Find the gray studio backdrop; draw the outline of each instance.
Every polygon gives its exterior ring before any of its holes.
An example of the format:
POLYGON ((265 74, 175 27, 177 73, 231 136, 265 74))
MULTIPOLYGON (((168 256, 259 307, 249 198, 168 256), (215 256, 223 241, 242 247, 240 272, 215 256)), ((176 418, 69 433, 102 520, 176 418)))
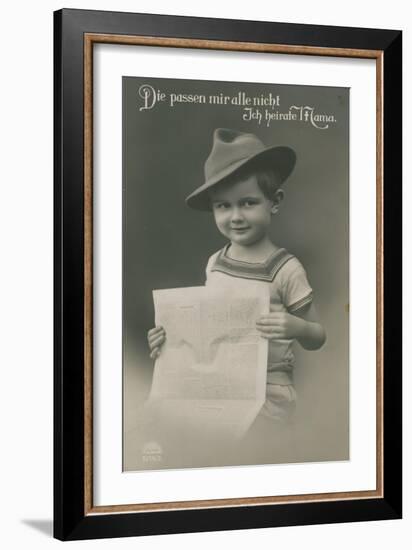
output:
MULTIPOLYGON (((296 345, 295 383, 298 396, 296 428, 297 445, 280 459, 275 450, 246 449, 235 456, 209 456, 202 465, 209 466, 219 465, 338 460, 349 459, 349 90, 343 88, 247 83, 123 77, 123 290, 124 410, 124 466, 126 470, 140 469, 139 417, 142 404, 150 389, 153 364, 149 357, 146 338, 148 329, 154 326, 152 289, 204 285, 207 258, 226 243, 214 225, 212 214, 193 211, 185 205, 185 197, 203 182, 203 166, 211 148, 213 131, 220 126, 257 134, 266 145, 289 145, 297 152, 297 162, 294 172, 284 186, 285 198, 271 228, 273 241, 296 255, 305 267, 314 292, 316 306, 327 333, 327 342, 321 350, 312 352, 302 350, 296 345), (249 112, 246 97, 263 102, 249 112), (297 120, 279 120, 280 114, 297 113, 297 120), (265 118, 266 110, 275 115, 268 125, 265 118), (265 99, 273 105, 262 105, 265 99)), ((190 461, 183 461, 174 467, 190 466, 190 461)))

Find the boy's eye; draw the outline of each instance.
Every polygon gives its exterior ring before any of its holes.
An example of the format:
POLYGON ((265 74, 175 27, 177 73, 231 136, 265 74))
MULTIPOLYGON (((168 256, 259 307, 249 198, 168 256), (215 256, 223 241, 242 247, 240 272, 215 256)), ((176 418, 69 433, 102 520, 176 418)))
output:
POLYGON ((249 207, 253 206, 257 204, 256 201, 252 200, 245 200, 243 203, 244 206, 249 207))
POLYGON ((226 209, 230 206, 226 203, 217 203, 214 205, 215 209, 226 209))

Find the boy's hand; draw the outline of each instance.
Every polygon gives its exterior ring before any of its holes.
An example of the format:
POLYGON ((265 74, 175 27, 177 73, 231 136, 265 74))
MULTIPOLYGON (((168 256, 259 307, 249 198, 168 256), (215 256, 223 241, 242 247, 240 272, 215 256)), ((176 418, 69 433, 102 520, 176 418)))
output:
POLYGON ((270 340, 287 339, 298 339, 301 335, 304 329, 304 320, 291 314, 284 312, 271 312, 260 317, 256 323, 256 328, 261 334, 261 336, 270 340))
POLYGON ((149 347, 151 352, 149 356, 153 359, 155 359, 159 356, 161 348, 166 339, 166 334, 164 329, 161 325, 148 331, 148 335, 147 335, 149 347))

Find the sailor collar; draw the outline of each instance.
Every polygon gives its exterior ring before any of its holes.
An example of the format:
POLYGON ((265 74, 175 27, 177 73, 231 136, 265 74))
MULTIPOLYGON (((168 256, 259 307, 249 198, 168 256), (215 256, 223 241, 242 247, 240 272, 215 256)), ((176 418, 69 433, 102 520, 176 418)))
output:
POLYGON ((228 243, 224 248, 220 250, 210 271, 216 271, 224 273, 230 276, 268 282, 272 282, 283 265, 294 256, 282 248, 275 251, 263 262, 259 263, 254 263, 237 260, 229 257, 227 253, 230 243, 228 243))

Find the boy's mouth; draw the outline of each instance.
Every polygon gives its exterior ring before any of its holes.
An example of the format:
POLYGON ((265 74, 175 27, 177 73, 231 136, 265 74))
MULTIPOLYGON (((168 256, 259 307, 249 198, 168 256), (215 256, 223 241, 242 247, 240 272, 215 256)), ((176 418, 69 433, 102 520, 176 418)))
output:
POLYGON ((236 231, 237 231, 241 232, 249 229, 249 227, 247 226, 245 227, 232 227, 231 230, 236 231))

